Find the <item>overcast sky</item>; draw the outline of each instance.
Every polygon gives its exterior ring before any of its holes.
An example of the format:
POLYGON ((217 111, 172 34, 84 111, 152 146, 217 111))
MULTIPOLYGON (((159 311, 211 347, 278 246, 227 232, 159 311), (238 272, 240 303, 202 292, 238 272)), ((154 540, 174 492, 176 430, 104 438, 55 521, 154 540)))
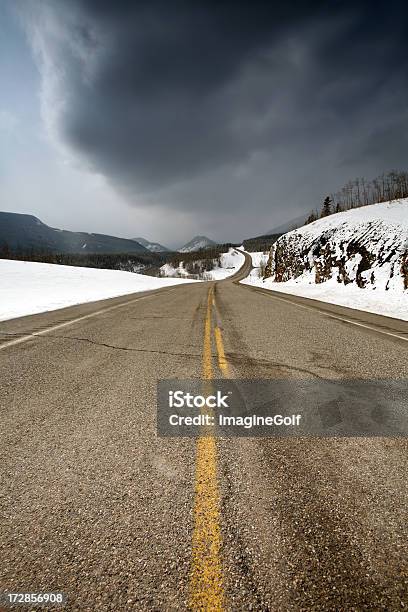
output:
POLYGON ((127 237, 142 236, 174 246, 199 233, 220 241, 238 240, 266 232, 274 226, 319 206, 326 193, 336 191, 349 179, 359 176, 370 178, 389 169, 407 169, 408 132, 407 73, 408 22, 404 2, 337 2, 175 1, 69 0, 3 0, 0 6, 0 209, 34 214, 50 225, 68 229, 108 233, 127 237))

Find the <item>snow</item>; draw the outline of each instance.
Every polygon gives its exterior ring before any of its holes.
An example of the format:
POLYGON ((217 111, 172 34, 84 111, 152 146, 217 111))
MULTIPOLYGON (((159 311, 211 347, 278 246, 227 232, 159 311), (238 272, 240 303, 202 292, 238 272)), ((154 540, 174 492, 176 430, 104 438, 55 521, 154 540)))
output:
POLYGON ((266 264, 266 262, 268 258, 268 253, 265 253, 261 251, 262 252, 258 252, 250 253, 252 260, 252 264, 254 267, 258 267, 262 264, 260 263, 266 264))
POLYGON ((215 245, 215 243, 211 240, 205 236, 196 236, 177 251, 181 253, 186 253, 193 252, 198 250, 207 248, 215 245))
POLYGON ((205 273, 205 280, 221 280, 235 274, 243 265, 245 261, 245 257, 238 249, 230 248, 228 252, 220 254, 220 266, 215 267, 213 270, 205 273))
POLYGON ((168 251, 168 249, 162 245, 158 243, 149 241, 142 237, 135 237, 137 238, 132 238, 130 239, 137 242, 140 244, 150 251, 154 253, 158 253, 168 251))
POLYGON ((186 269, 184 268, 182 260, 177 268, 174 267, 170 264, 168 263, 163 265, 160 269, 164 277, 187 277, 188 273, 186 269))
POLYGON ((287 236, 291 234, 298 234, 306 236, 315 237, 323 231, 336 227, 343 224, 349 228, 351 228, 361 223, 365 224, 369 221, 374 221, 381 222, 388 225, 394 225, 403 231, 408 232, 408 198, 391 201, 389 202, 379 203, 342 212, 336 213, 295 230, 288 232, 287 236))
POLYGON ((144 245, 142 245, 150 251, 153 252, 160 252, 163 250, 160 246, 159 244, 153 243, 148 243, 144 245))
POLYGON ((209 242, 203 239, 204 240, 196 241, 192 246, 188 247, 184 247, 180 249, 180 252, 190 252, 204 248, 210 244, 209 242))
MULTIPOLYGON (((244 255, 238 249, 230 248, 228 251, 220 255, 220 265, 218 265, 218 261, 214 259, 214 268, 210 271, 204 271, 202 274, 202 279, 206 281, 221 280, 235 274, 241 267, 244 263, 245 259, 244 255)), ((174 268, 171 264, 165 264, 160 268, 163 275, 167 277, 186 277, 189 273, 184 267, 182 260, 178 267, 174 268)))
MULTIPOLYGON (((317 265, 323 258, 314 254, 314 248, 319 238, 324 236, 326 244, 331 250, 336 259, 345 258, 348 246, 358 243, 375 259, 362 275, 368 290, 396 290, 399 294, 403 289, 403 280, 399 270, 401 266, 401 257, 406 248, 408 233, 408 199, 377 204, 331 215, 284 235, 278 242, 287 245, 295 256, 303 253, 302 258, 308 252, 307 258, 312 270, 306 271, 297 279, 297 283, 309 284, 314 282, 314 273, 317 265)), ((362 257, 357 252, 355 255, 348 255, 345 270, 350 281, 355 282, 357 269, 362 257)), ((339 270, 333 266, 332 271, 333 276, 338 276, 339 270)), ((292 273, 285 276, 285 281, 291 280, 292 273)))
POLYGON ((408 290, 404 290, 403 278, 400 272, 402 254, 408 249, 408 198, 389 202, 376 204, 335 214, 287 233, 278 241, 301 260, 308 261, 309 269, 304 269, 297 278, 290 269, 285 271, 284 282, 275 282, 274 277, 262 279, 259 266, 263 255, 259 253, 250 253, 255 268, 248 277, 241 282, 266 288, 274 291, 296 295, 405 320, 408 320, 408 290), (357 269, 362 257, 359 253, 346 255, 345 271, 350 281, 346 284, 338 281, 339 270, 334 264, 331 270, 331 278, 316 284, 316 266, 321 256, 313 254, 317 239, 324 235, 328 245, 338 258, 347 254, 347 245, 361 243, 374 258, 369 268, 361 274, 366 284, 362 289, 356 282, 357 269))
POLYGON ((264 269, 268 260, 269 252, 259 251, 261 252, 247 252, 247 254, 251 256, 253 268, 250 272, 248 276, 240 282, 246 284, 250 284, 257 285, 258 281, 262 281, 264 269))
POLYGON ((278 292, 300 296, 378 314, 408 321, 408 292, 394 292, 382 290, 361 289, 355 285, 342 285, 332 278, 324 283, 318 284, 313 283, 307 284, 298 282, 292 279, 283 283, 275 282, 271 279, 256 278, 254 273, 242 281, 242 283, 258 286, 278 292))
POLYGON ((0 259, 0 285, 1 289, 0 312, 0 320, 4 320, 57 309, 88 302, 190 282, 197 282, 192 280, 159 278, 122 271, 98 269, 31 262, 25 262, 0 259))

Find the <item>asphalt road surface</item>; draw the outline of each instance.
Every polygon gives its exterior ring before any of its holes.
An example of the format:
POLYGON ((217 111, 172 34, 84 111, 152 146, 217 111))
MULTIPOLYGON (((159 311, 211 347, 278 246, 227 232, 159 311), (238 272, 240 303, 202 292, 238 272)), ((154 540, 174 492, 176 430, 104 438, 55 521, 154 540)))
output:
POLYGON ((402 610, 408 608, 408 567, 407 440, 394 438, 313 439, 307 438, 225 438, 221 439, 159 438, 156 434, 156 381, 163 378, 336 378, 408 378, 408 323, 240 285, 236 281, 248 272, 250 261, 235 278, 215 283, 196 283, 93 303, 0 323, 0 401, 2 412, 1 579, 2 591, 64 592, 67 596, 66 610, 138 610, 155 611, 184 610, 402 610))

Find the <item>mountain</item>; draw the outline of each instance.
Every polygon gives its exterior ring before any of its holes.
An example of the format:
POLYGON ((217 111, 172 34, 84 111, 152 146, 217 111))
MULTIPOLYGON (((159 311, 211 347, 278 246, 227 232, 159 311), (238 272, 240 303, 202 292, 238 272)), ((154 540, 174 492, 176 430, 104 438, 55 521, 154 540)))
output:
POLYGON ((216 245, 217 243, 205 236, 200 235, 193 238, 182 247, 178 251, 182 253, 186 253, 195 251, 216 245))
POLYGON ((294 229, 296 229, 304 225, 307 217, 307 213, 305 213, 280 225, 272 229, 265 234, 269 235, 278 234, 283 234, 294 229))
POLYGON ((26 214, 0 212, 0 248, 6 245, 12 250, 57 252, 64 253, 149 253, 148 249, 136 241, 102 234, 66 231, 50 227, 34 216, 26 214))
POLYGON ((278 233, 279 234, 267 234, 245 239, 243 241, 243 245, 245 250, 251 252, 258 252, 262 251, 264 252, 269 251, 273 243, 275 243, 282 234, 278 233))
POLYGON ((159 243, 151 242, 142 237, 138 237, 133 239, 133 240, 137 242, 143 246, 151 252, 169 252, 172 250, 164 246, 159 243))

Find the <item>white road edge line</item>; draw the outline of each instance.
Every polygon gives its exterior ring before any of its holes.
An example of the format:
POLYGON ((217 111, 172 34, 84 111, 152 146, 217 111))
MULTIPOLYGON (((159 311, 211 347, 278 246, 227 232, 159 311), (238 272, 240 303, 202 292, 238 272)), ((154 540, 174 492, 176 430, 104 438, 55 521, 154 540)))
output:
POLYGON ((304 309, 310 310, 318 313, 328 317, 334 319, 345 322, 350 324, 368 329, 373 331, 379 333, 400 339, 404 341, 408 341, 408 337, 401 336, 401 335, 390 332, 385 331, 362 323, 357 322, 325 312, 313 307, 302 305, 288 299, 282 298, 276 296, 271 293, 266 293, 262 291, 265 295, 268 295, 274 299, 282 301, 304 309))
MULTIPOLYGON (((147 296, 141 296, 132 300, 103 309, 56 325, 50 327, 43 330, 26 335, 19 338, 0 345, 0 351, 8 347, 23 343, 36 336, 40 336, 76 323, 105 313, 126 306, 143 299, 147 299, 155 296, 157 294, 152 294, 147 296)), ((45 313, 37 313, 41 315, 45 313)))

